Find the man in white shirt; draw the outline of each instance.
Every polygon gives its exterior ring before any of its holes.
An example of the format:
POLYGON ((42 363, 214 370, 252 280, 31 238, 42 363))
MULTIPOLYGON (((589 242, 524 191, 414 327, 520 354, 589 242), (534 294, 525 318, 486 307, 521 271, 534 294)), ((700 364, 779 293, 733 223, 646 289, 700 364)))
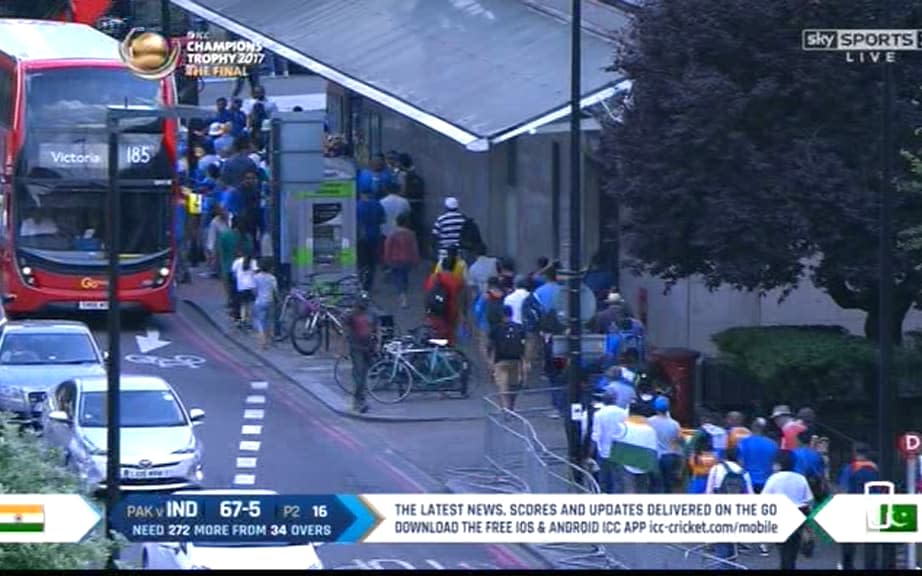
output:
POLYGON ((504 306, 509 306, 513 312, 512 321, 519 324, 523 324, 522 310, 524 301, 531 294, 528 288, 530 284, 528 278, 522 274, 515 277, 515 290, 504 298, 504 306))
POLYGON ((392 183, 389 187, 387 195, 379 201, 385 213, 385 222, 382 226, 382 232, 385 237, 389 236, 397 227, 397 220, 400 214, 410 214, 410 205, 407 199, 403 197, 399 187, 396 183, 392 183))
MULTIPOLYGON (((725 457, 710 469, 705 490, 705 494, 754 494, 750 476, 736 461, 735 450, 725 451, 725 457)), ((718 558, 728 562, 736 557, 736 545, 731 543, 719 543, 713 545, 714 555, 718 558)), ((725 569, 728 566, 720 566, 725 569)))
POLYGON ((624 436, 626 423, 629 415, 628 411, 617 406, 613 395, 607 392, 603 396, 603 406, 593 414, 592 439, 597 451, 597 459, 600 467, 599 476, 599 482, 601 491, 608 494, 623 492, 625 481, 622 467, 609 460, 609 453, 615 440, 624 436))
POLYGON ((260 102, 262 104, 267 116, 270 118, 274 117, 278 111, 277 105, 266 97, 265 89, 262 85, 258 85, 252 89, 252 98, 244 102, 242 110, 249 117, 256 102, 260 102))
MULTIPOLYGON (((761 494, 783 494, 797 506, 803 514, 808 515, 814 500, 814 496, 807 480, 804 476, 794 471, 796 459, 794 453, 788 450, 780 450, 776 458, 776 471, 767 479, 761 494)), ((803 526, 800 526, 780 547, 780 568, 785 571, 796 569, 796 561, 800 550, 803 526)))

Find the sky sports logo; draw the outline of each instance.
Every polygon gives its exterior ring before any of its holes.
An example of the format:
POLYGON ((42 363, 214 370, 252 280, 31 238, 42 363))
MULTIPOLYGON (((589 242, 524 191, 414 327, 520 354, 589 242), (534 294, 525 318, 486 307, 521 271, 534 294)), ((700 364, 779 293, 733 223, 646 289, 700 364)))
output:
POLYGON ((922 50, 922 30, 915 29, 895 30, 816 29, 802 30, 802 48, 806 51, 822 51, 845 52, 846 62, 861 63, 896 62, 896 52, 915 51, 922 50))

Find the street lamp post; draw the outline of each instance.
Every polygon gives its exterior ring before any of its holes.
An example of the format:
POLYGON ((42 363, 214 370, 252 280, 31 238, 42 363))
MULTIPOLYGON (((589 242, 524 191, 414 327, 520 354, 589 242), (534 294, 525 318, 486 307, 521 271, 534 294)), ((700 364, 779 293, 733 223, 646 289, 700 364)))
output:
MULTIPOLYGON (((580 112, 581 88, 581 0, 572 0, 571 27, 571 68, 570 160, 569 220, 569 259, 567 285, 569 299, 568 340, 568 402, 571 407, 583 402, 581 343, 582 330, 581 319, 581 228, 582 224, 581 171, 581 116, 580 112)), ((582 463, 581 425, 578 420, 574 421, 572 408, 568 414, 569 424, 569 457, 574 466, 582 463)), ((587 428, 591 426, 592 410, 586 410, 587 428)))
MULTIPOLYGON (((122 107, 110 106, 106 120, 108 136, 108 194, 107 199, 108 217, 107 222, 108 274, 108 314, 107 409, 106 523, 104 532, 109 539, 113 537, 110 513, 120 500, 121 462, 120 429, 120 379, 121 357, 120 346, 121 320, 118 299, 118 285, 120 277, 120 258, 121 184, 119 143, 122 130, 121 121, 131 119, 203 118, 208 116, 208 111, 193 107, 151 108, 147 107, 122 107)), ((114 568, 118 557, 118 550, 113 550, 109 560, 110 568, 114 568)))

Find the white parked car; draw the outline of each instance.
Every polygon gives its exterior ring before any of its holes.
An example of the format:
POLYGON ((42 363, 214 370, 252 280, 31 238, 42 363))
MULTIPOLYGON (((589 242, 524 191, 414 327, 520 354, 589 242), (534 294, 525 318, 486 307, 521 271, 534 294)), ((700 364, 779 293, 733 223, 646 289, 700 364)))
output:
MULTIPOLYGON (((278 544, 183 542, 185 543, 149 543, 143 545, 142 558, 142 568, 146 570, 192 570, 203 569, 212 570, 229 569, 249 571, 280 570, 322 570, 323 566, 314 544, 278 544)), ((233 490, 200 490, 176 493, 198 496, 204 495, 241 496, 274 495, 278 493, 266 490, 231 489, 233 490)))
MULTIPOLYGON (((194 428, 204 420, 204 411, 197 409, 187 410, 172 387, 160 377, 126 375, 121 377, 120 389, 121 451, 121 489, 127 491, 170 491, 199 486, 204 478, 202 463, 203 447, 194 428)), ((41 414, 45 440, 62 452, 65 465, 76 471, 88 488, 101 490, 105 487, 107 463, 107 416, 106 412, 107 378, 103 376, 71 379, 61 383, 48 394, 41 414)))
POLYGON ((100 351, 89 327, 81 322, 61 320, 30 320, 6 322, 0 320, 0 410, 12 412, 18 421, 39 423, 40 411, 48 390, 67 379, 90 376, 106 375, 104 354, 100 351))

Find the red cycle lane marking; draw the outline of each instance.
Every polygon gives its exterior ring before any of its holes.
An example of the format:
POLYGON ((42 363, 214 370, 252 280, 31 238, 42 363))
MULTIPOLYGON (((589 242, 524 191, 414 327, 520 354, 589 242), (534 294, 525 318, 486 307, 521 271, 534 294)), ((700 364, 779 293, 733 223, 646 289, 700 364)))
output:
MULTIPOLYGON (((180 331, 214 359, 246 380, 254 380, 256 376, 254 371, 241 365, 235 358, 212 342, 200 336, 192 325, 184 318, 177 316, 177 320, 183 327, 180 331)), ((332 439, 346 447, 354 450, 356 446, 351 439, 312 417, 308 422, 332 439)))
MULTIPOLYGON (((181 331, 191 340, 195 341, 199 347, 210 352, 218 362, 226 366, 245 379, 254 379, 254 373, 249 369, 239 364, 234 357, 210 341, 200 336, 189 322, 181 317, 177 317, 178 322, 185 328, 181 331)), ((500 567, 527 568, 528 564, 524 562, 511 552, 506 545, 492 544, 485 546, 489 553, 500 567)), ((425 493, 425 487, 398 468, 380 456, 375 458, 403 488, 420 493, 425 493)), ((322 430, 327 435, 353 450, 357 450, 361 445, 357 443, 343 431, 312 419, 310 423, 322 430)), ((291 396, 287 392, 276 389, 287 400, 290 408, 304 415, 313 416, 300 400, 291 396)))

